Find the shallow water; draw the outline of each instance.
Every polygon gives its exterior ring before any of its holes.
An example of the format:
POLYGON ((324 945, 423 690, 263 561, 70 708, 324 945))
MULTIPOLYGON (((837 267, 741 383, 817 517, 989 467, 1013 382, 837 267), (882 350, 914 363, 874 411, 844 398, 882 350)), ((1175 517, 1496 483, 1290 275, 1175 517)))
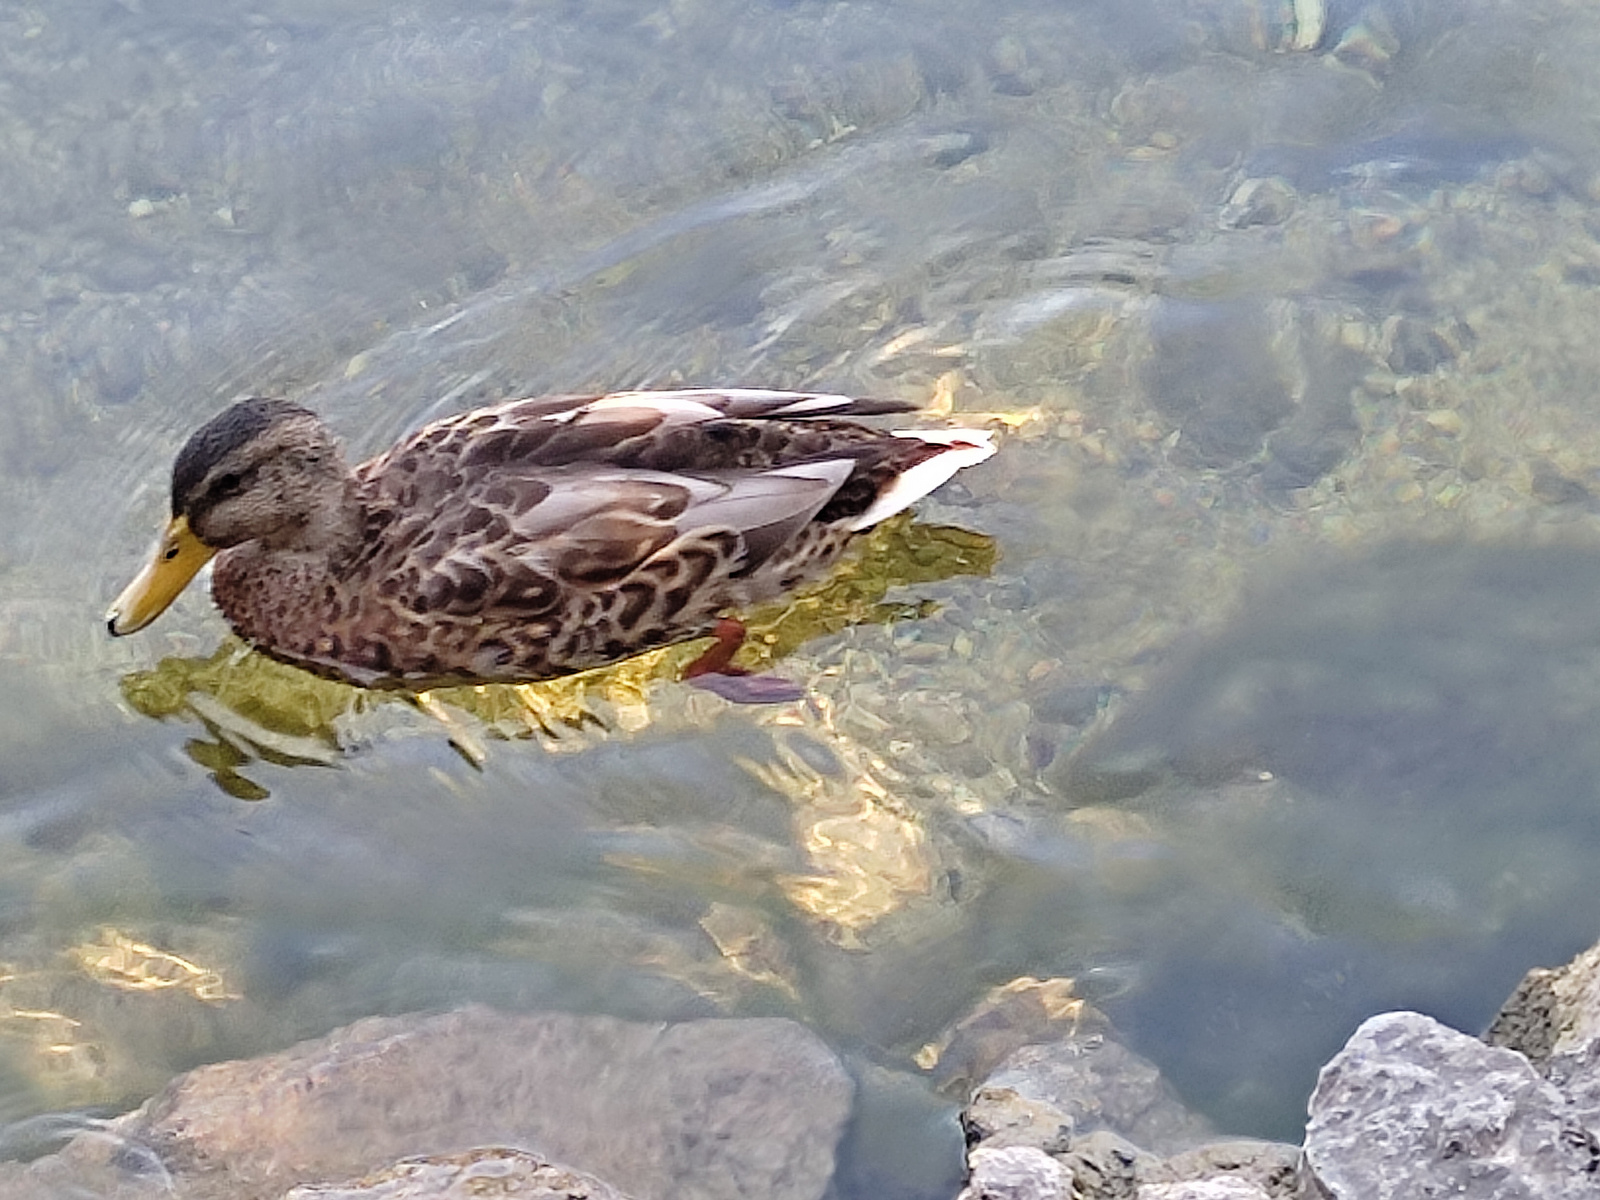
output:
POLYGON ((1316 1067, 1368 1013, 1411 1006, 1474 1030, 1522 974, 1594 941, 1594 714, 1600 702, 1596 287, 1600 285, 1600 148, 1591 122, 1600 13, 1556 0, 1333 2, 1315 39, 1264 0, 837 4, 265 3, 240 11, 153 1, 16 9, 0 16, 0 351, 6 370, 0 546, 0 927, 4 929, 0 1118, 137 1101, 187 1065, 273 1048, 360 1015, 477 1001, 639 1015, 786 1013, 807 1020, 852 1059, 870 1096, 841 1181, 846 1195, 947 1195, 960 1141, 927 1049, 991 988, 1020 976, 1069 977, 1223 1129, 1295 1138, 1316 1067), (288 393, 322 410, 363 455, 430 417, 510 394, 686 383, 814 387, 904 398, 1002 431, 1003 452, 933 497, 833 586, 761 626, 811 704, 741 709, 675 683, 673 656, 539 692, 441 695, 447 724, 398 702, 311 682, 241 652, 199 588, 140 637, 111 642, 100 619, 162 518, 169 462, 188 431, 237 393, 288 393))

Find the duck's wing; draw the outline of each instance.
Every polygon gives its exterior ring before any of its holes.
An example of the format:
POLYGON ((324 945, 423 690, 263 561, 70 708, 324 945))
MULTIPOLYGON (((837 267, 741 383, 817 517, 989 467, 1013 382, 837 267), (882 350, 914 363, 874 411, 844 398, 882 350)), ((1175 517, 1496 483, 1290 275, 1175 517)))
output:
POLYGON ((849 430, 845 436, 858 441, 874 432, 826 418, 850 418, 906 411, 914 407, 893 401, 864 400, 841 395, 740 389, 688 389, 672 391, 620 392, 598 397, 563 397, 516 400, 433 422, 362 468, 366 474, 396 477, 416 470, 421 463, 446 464, 470 477, 484 469, 556 467, 589 462, 663 470, 713 469, 769 465, 827 456, 828 431, 849 430))
POLYGON ((854 522, 888 491, 893 479, 949 448, 829 418, 900 411, 905 406, 828 394, 696 389, 683 391, 618 393, 596 398, 515 401, 435 423, 359 471, 366 485, 401 518, 385 538, 389 595, 415 610, 485 616, 497 610, 540 611, 582 590, 614 587, 653 558, 693 555, 696 576, 748 574, 781 550, 814 518, 854 522))
POLYGON ((379 590, 412 611, 467 616, 519 613, 532 616, 549 610, 574 593, 617 586, 649 561, 676 554, 692 558, 696 583, 750 572, 783 547, 827 504, 854 468, 850 459, 838 459, 749 472, 709 473, 698 476, 580 464, 532 473, 507 469, 490 472, 457 491, 430 522, 418 514, 400 518, 390 535, 382 572, 391 581, 379 590))

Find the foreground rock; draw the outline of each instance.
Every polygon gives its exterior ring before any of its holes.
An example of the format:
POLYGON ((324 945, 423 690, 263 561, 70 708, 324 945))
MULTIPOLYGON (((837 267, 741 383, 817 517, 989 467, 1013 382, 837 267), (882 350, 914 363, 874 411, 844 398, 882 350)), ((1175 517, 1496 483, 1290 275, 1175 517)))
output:
POLYGON ((1537 969, 1528 973, 1492 1024, 1484 1040, 1523 1053, 1568 1099, 1578 1120, 1592 1133, 1600 1136, 1600 945, 1596 945, 1563 967, 1553 970, 1537 969))
POLYGON ((457 1155, 404 1161, 362 1179, 343 1184, 309 1185, 292 1188, 282 1200, 479 1200, 486 1196, 516 1197, 520 1200, 629 1200, 602 1180, 551 1164, 528 1152, 499 1148, 486 1148, 457 1155))
POLYGON ((1318 1193, 1341 1200, 1397 1200, 1434 1195, 1486 1200, 1579 1200, 1600 1194, 1600 1143, 1577 1121, 1565 1097, 1541 1077, 1526 1057, 1510 1050, 1489 1046, 1416 1013, 1391 1013, 1368 1019, 1322 1072, 1311 1102, 1305 1149, 1305 1165, 1318 1193))
MULTIPOLYGON (((513 1015, 471 1008, 434 1017, 373 1018, 276 1055, 202 1068, 179 1078, 142 1108, 74 1141, 59 1154, 0 1174, 2 1200, 78 1190, 80 1194, 274 1200, 296 1185, 351 1179, 412 1156, 449 1155, 484 1146, 512 1147, 592 1173, 637 1200, 718 1200, 757 1195, 782 1200, 810 1200, 825 1194, 833 1173, 835 1149, 852 1107, 853 1085, 830 1050, 802 1026, 784 1020, 713 1020, 666 1025, 557 1014, 513 1015)), ((448 1191, 388 1191, 385 1196, 449 1195, 448 1191)))

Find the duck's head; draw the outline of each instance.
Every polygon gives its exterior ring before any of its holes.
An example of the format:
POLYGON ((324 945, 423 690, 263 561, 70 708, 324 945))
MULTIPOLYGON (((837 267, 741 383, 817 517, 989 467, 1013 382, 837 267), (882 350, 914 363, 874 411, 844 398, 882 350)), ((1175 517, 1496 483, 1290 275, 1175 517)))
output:
POLYGON ((150 561, 115 601, 107 616, 109 630, 116 637, 142 629, 164 611, 216 552, 254 540, 271 550, 314 548, 336 535, 350 479, 336 438, 314 413, 282 399, 251 398, 236 403, 193 433, 180 452, 172 470, 171 515, 150 561))

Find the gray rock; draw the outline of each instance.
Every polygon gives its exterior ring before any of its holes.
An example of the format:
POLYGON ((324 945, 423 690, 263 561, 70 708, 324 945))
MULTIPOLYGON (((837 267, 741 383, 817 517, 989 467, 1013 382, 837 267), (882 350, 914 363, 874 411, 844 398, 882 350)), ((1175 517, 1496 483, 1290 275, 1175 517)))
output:
MULTIPOLYGON (((1204 1183, 1235 1183, 1247 1185, 1250 1191, 1244 1194, 1265 1196, 1270 1200, 1293 1200, 1299 1195, 1301 1151, 1299 1147, 1281 1143, 1240 1139, 1208 1144, 1171 1157, 1140 1175, 1141 1187, 1204 1183)), ((1141 1190, 1138 1200, 1149 1200, 1141 1190)))
POLYGON ((1600 1040, 1600 944, 1595 945, 1561 968, 1530 970, 1492 1022, 1484 1038, 1489 1044, 1515 1049, 1537 1064, 1556 1054, 1578 1054, 1600 1040))
MULTIPOLYGON (((1545 1067, 1546 1078, 1567 1099, 1572 1119, 1586 1131, 1592 1140, 1600 1143, 1600 1042, 1594 1042, 1585 1051, 1553 1055, 1545 1067)), ((1600 1181, 1597 1181, 1597 1194, 1600 1194, 1600 1181)))
MULTIPOLYGON (((1022 1045, 1004 1057, 973 1094, 961 1117, 970 1150, 971 1182, 962 1200, 1023 1200, 1055 1194, 1058 1168, 1069 1183, 1071 1200, 1203 1200, 1288 1200, 1296 1195, 1298 1148, 1248 1140, 1203 1144, 1211 1127, 1179 1101, 1151 1063, 1121 1045, 1108 1018, 1081 1001, 1072 1009, 1070 1032, 1047 1042, 1022 1045), (1158 1153, 1175 1153, 1163 1162, 1158 1153)), ((973 1049, 982 1033, 1028 1031, 1028 1022, 1003 1021, 992 1007, 961 1025, 965 1038, 953 1041, 950 1049, 982 1062, 973 1049)))
POLYGON ((1556 970, 1537 969, 1529 972, 1491 1024, 1484 1041, 1524 1054, 1567 1099, 1574 1117, 1591 1135, 1600 1136, 1600 943, 1556 970))
POLYGON ((1141 1184, 1137 1192, 1137 1200, 1270 1200, 1269 1194, 1249 1181, 1234 1177, 1223 1177, 1211 1179, 1164 1183, 1141 1184))
POLYGON ((1454 325, 1439 328, 1415 318, 1396 318, 1387 330, 1389 339, 1388 366, 1399 375, 1425 375, 1454 360, 1460 354, 1460 343, 1466 336, 1464 326, 1458 331, 1454 325))
POLYGON ((1540 968, 1528 972, 1493 1020, 1483 1037, 1487 1044, 1518 1051, 1538 1067, 1549 1059, 1560 1033, 1562 1001, 1555 988, 1559 972, 1540 968))
POLYGON ((1001 1148, 979 1147, 970 1157, 971 1179, 958 1200, 1074 1200, 1073 1175, 1064 1165, 1039 1149, 1018 1145, 1001 1148))
POLYGON ((1600 1145, 1574 1121, 1563 1097, 1537 1074, 1525 1058, 1509 1050, 1487 1046, 1417 1013, 1389 1013, 1367 1020, 1323 1070, 1311 1101, 1304 1157, 1312 1186, 1335 1200, 1400 1200, 1431 1195, 1500 1200, 1578 1200, 1600 1192, 1600 1145))
POLYGON ((1007 1090, 1022 1100, 1053 1109, 1075 1136, 1106 1129, 1155 1154, 1166 1154, 1191 1147, 1211 1136, 1209 1125, 1179 1102, 1154 1065, 1098 1030, 1090 1036, 1068 1038, 1046 1044, 1025 1046, 1009 1055, 987 1079, 977 1098, 984 1101, 979 1113, 992 1119, 999 1090, 1007 1090))
POLYGON ((1248 301, 1196 301, 1167 298, 1153 311, 1151 321, 1152 354, 1144 373, 1151 404, 1182 433, 1172 454, 1187 465, 1205 468, 1229 468, 1257 456, 1269 434, 1294 412, 1285 363, 1278 350, 1281 334, 1266 306, 1248 301))
POLYGON ((1140 1177, 1159 1164, 1158 1159, 1110 1131, 1099 1130, 1074 1140, 1071 1149, 1060 1158, 1070 1170, 1077 1193, 1076 1200, 1136 1200, 1140 1177))
POLYGON ((1010 1087, 984 1086, 977 1091, 962 1114, 962 1123, 970 1143, 992 1148, 1027 1146, 1049 1154, 1061 1153, 1069 1148, 1075 1123, 1072 1117, 1051 1103, 1022 1096, 1010 1087))
POLYGON ((203 1067, 179 1078, 140 1109, 72 1142, 61 1153, 0 1176, 0 1198, 41 1195, 40 1183, 85 1194, 271 1200, 293 1185, 351 1178, 410 1156, 454 1154, 487 1144, 517 1147, 593 1172, 642 1200, 760 1196, 777 1200, 811 1200, 826 1193, 833 1173, 835 1149, 852 1107, 853 1085, 832 1053, 810 1032, 788 1020, 706 1020, 666 1026, 554 1013, 514 1015, 473 1007, 435 1017, 371 1018, 273 1056, 203 1067))
POLYGON ((1242 229, 1257 225, 1280 225, 1291 216, 1296 206, 1298 198, 1294 188, 1284 179, 1278 177, 1246 178, 1234 190, 1220 211, 1218 224, 1225 229, 1242 229))
POLYGON ((1054 1153, 1038 1146, 1008 1141, 1006 1131, 979 1146, 970 1155, 971 1180, 959 1200, 1033 1200, 1057 1195, 1074 1200, 1290 1200, 1298 1195, 1297 1148, 1270 1143, 1241 1142, 1217 1143, 1162 1161, 1104 1129, 1070 1141, 1070 1145, 1054 1153))
MULTIPOLYGON (((1036 1154, 1048 1154, 1065 1168, 1073 1183, 1073 1200, 1300 1200, 1299 1148, 1277 1143, 1240 1140, 1207 1144, 1162 1160, 1105 1130, 1072 1140, 1063 1150, 1007 1141, 1019 1135, 1016 1129, 1000 1131, 971 1155, 973 1176, 976 1181, 979 1152, 1001 1149, 1026 1149, 1036 1154)), ((983 1200, 1011 1200, 1031 1194, 1025 1191, 1010 1193, 991 1181, 983 1200)))
POLYGON ((597 1178, 556 1165, 523 1151, 491 1146, 458 1155, 406 1160, 359 1180, 338 1184, 298 1186, 287 1192, 282 1200, 479 1200, 486 1196, 516 1197, 520 1200, 629 1200, 624 1195, 597 1178))

